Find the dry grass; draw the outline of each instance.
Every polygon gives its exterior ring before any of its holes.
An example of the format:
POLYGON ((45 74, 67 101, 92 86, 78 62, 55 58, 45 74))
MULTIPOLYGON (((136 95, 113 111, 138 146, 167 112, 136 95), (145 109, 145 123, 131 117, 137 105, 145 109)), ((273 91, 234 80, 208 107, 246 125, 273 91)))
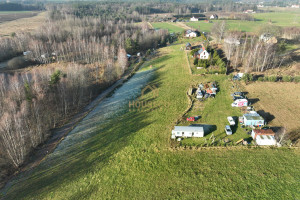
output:
POLYGON ((269 123, 270 126, 286 126, 289 130, 300 129, 300 111, 299 113, 300 107, 300 85, 296 83, 285 83, 263 82, 257 82, 245 86, 246 91, 249 92, 248 96, 251 100, 253 98, 257 98, 260 100, 254 104, 255 110, 261 110, 274 116, 270 118, 273 119, 269 123))
POLYGON ((46 12, 41 12, 43 13, 40 13, 36 16, 27 18, 23 18, 11 21, 5 22, 0 24, 0 37, 10 36, 12 33, 23 32, 30 32, 34 30, 40 26, 45 21, 46 17, 46 12))

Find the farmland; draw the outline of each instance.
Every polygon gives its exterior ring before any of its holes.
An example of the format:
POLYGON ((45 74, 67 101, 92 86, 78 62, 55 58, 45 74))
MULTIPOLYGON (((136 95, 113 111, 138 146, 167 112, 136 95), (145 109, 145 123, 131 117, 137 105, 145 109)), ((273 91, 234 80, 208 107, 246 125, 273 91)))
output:
MULTIPOLYGON (((11 183, 11 188, 5 190, 8 199, 137 199, 236 199, 244 198, 255 199, 296 199, 300 198, 298 191, 299 185, 300 155, 299 150, 282 148, 275 149, 267 148, 258 148, 216 149, 212 148, 188 150, 177 150, 170 148, 170 139, 171 131, 177 119, 181 118, 189 103, 185 93, 191 85, 213 79, 219 81, 221 88, 219 99, 210 99, 206 104, 202 114, 204 123, 217 124, 217 132, 221 133, 225 121, 224 116, 238 114, 236 110, 232 110, 228 107, 230 82, 223 76, 208 76, 204 78, 200 76, 194 76, 189 73, 184 51, 180 51, 180 45, 174 45, 160 49, 160 56, 146 63, 145 71, 152 65, 155 72, 149 84, 157 87, 160 93, 155 99, 150 92, 142 96, 141 101, 153 101, 157 107, 124 112, 93 129, 87 129, 93 132, 90 138, 86 138, 75 145, 61 147, 65 153, 63 157, 58 160, 47 158, 43 164, 26 175, 11 183), (224 102, 221 101, 224 96, 224 102)), ((128 110, 128 105, 123 108, 128 110)), ((81 129, 78 134, 82 134, 81 129)))
POLYGON ((12 33, 17 32, 30 32, 39 27, 45 20, 46 16, 46 12, 39 13, 35 12, 0 12, 0 36, 10 36, 12 33))
POLYGON ((178 26, 165 22, 158 22, 156 23, 151 23, 154 28, 161 29, 166 29, 171 33, 181 32, 185 29, 183 28, 178 26))
POLYGON ((263 110, 269 115, 271 120, 269 124, 272 126, 284 126, 290 130, 300 129, 300 123, 299 125, 300 115, 300 103, 299 105, 300 97, 300 89, 299 84, 293 83, 256 82, 257 83, 252 83, 245 86, 245 90, 249 92, 249 97, 260 99, 254 105, 257 110, 263 110))
MULTIPOLYGON (((269 13, 258 13, 254 14, 254 18, 258 21, 254 21, 232 20, 226 20, 228 27, 229 30, 236 30, 246 32, 255 32, 261 26, 268 23, 271 21, 273 25, 280 26, 300 26, 300 14, 298 13, 276 12, 273 12, 269 13)), ((213 25, 213 24, 217 22, 218 21, 214 20, 213 23, 207 23, 203 21, 193 22, 186 22, 187 25, 196 29, 198 29, 205 32, 210 32, 213 25)))

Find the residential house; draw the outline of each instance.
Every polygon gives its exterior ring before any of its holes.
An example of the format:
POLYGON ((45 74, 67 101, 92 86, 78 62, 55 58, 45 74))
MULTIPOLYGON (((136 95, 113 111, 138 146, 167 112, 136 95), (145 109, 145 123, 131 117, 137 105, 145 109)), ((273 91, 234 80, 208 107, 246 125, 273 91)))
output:
POLYGON ((194 22, 195 21, 199 21, 199 18, 195 18, 194 15, 191 19, 190 17, 190 21, 194 22))
POLYGON ((245 13, 249 13, 249 14, 253 13, 257 13, 253 10, 247 10, 243 12, 245 13))
POLYGON ((291 8, 300 8, 300 5, 292 5, 291 8))
POLYGON ((270 129, 253 129, 251 135, 253 139, 257 144, 258 145, 276 145, 275 133, 270 129))
POLYGON ((194 57, 197 57, 199 59, 209 59, 209 55, 210 55, 204 47, 202 45, 201 49, 194 54, 194 57))
POLYGON ((210 16, 210 19, 218 19, 218 15, 214 14, 210 16))
POLYGON ((172 132, 171 138, 173 139, 177 138, 192 137, 204 137, 204 128, 201 126, 175 126, 172 132))
POLYGON ((192 50, 192 45, 189 43, 187 43, 186 46, 186 50, 192 50))
POLYGON ((262 41, 266 43, 272 44, 276 44, 278 42, 276 38, 277 37, 275 37, 270 34, 264 33, 266 34, 262 34, 259 39, 262 41))
POLYGON ((190 38, 197 37, 199 36, 199 32, 197 31, 188 30, 187 29, 186 34, 185 36, 190 38))
POLYGON ((265 124, 264 118, 259 115, 258 113, 254 111, 250 111, 250 112, 243 115, 244 125, 247 126, 264 126, 265 124))
POLYGON ((228 44, 237 45, 237 46, 240 45, 240 40, 239 40, 236 38, 230 37, 228 37, 224 39, 224 42, 228 44))

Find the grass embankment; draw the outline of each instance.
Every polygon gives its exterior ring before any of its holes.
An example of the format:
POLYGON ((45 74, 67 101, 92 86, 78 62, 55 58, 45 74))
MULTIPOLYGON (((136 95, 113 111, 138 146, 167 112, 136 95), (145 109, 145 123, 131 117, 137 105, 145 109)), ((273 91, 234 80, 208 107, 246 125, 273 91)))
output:
MULTIPOLYGON (((8 192, 7 198, 14 199, 20 198, 25 199, 245 199, 295 199, 300 198, 299 192, 299 174, 300 158, 299 151, 288 149, 209 149, 178 151, 170 149, 170 136, 174 123, 181 115, 187 107, 188 103, 185 93, 193 82, 202 81, 202 77, 190 75, 187 66, 184 51, 180 51, 180 45, 161 48, 161 57, 147 64, 157 68, 151 84, 159 89, 159 96, 154 99, 151 92, 144 95, 142 100, 153 101, 154 109, 149 107, 141 110, 128 112, 99 127, 96 134, 84 143, 79 143, 74 150, 59 160, 54 160, 46 166, 41 166, 34 171, 26 181, 22 181, 12 187, 8 192)), ((208 104, 206 109, 215 109, 214 114, 222 115, 228 103, 216 99, 221 105, 208 104)), ((218 117, 207 112, 203 118, 212 123, 218 123, 213 119, 218 117)), ((221 88, 220 95, 226 92, 225 88, 221 88)))
POLYGON ((171 24, 166 22, 157 22, 155 23, 151 23, 151 25, 155 28, 162 29, 166 29, 171 33, 181 32, 185 29, 184 28, 174 25, 171 24))

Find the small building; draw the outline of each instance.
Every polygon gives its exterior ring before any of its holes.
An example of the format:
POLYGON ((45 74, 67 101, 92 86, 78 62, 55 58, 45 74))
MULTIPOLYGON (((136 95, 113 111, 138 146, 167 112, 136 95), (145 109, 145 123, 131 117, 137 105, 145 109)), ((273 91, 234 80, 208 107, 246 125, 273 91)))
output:
POLYGON ((253 139, 257 144, 258 145, 276 145, 275 133, 270 129, 253 129, 251 135, 253 139))
POLYGON ((204 137, 204 128, 201 126, 175 126, 172 132, 171 138, 174 139, 180 137, 178 138, 199 137, 204 137))
POLYGON ((189 43, 187 43, 186 46, 186 50, 192 50, 192 45, 189 43))
POLYGON ((194 22, 195 21, 199 21, 199 18, 195 18, 194 15, 191 19, 190 17, 190 21, 194 22))
POLYGON ((199 32, 197 31, 188 30, 187 29, 186 34, 185 36, 190 38, 193 37, 198 37, 199 36, 199 32))
POLYGON ((209 59, 209 55, 210 55, 204 47, 202 45, 202 47, 199 51, 195 53, 194 57, 197 57, 199 59, 209 59))
POLYGON ((243 115, 244 123, 245 126, 258 126, 256 127, 264 126, 265 124, 264 118, 259 115, 258 113, 254 111, 250 111, 250 112, 243 115))
POLYGON ((243 12, 246 13, 251 13, 249 14, 253 13, 257 13, 253 10, 247 10, 243 12))
POLYGON ((260 38, 259 39, 264 42, 267 43, 272 44, 276 44, 278 42, 276 38, 277 37, 275 37, 270 34, 266 34, 268 33, 260 35, 260 38))
POLYGON ((300 5, 292 5, 291 8, 300 8, 300 5))
POLYGON ((210 17, 210 19, 218 19, 218 15, 214 14, 213 13, 210 17))
POLYGON ((224 39, 224 42, 228 44, 237 45, 237 46, 240 45, 240 40, 239 40, 236 38, 230 37, 228 37, 224 39))

